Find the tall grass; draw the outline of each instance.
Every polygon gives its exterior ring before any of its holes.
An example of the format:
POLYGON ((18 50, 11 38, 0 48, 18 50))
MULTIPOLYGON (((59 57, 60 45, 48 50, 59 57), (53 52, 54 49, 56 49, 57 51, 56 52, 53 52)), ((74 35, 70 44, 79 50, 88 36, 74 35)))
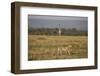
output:
POLYGON ((60 59, 70 59, 83 58, 87 58, 88 56, 88 52, 87 47, 88 49, 87 44, 87 36, 53 36, 37 35, 29 35, 28 40, 28 60, 45 60, 60 59), (73 46, 69 48, 68 45, 73 46), (70 53, 71 54, 68 54, 68 50, 70 53), (60 49, 59 53, 58 50, 58 49, 60 49), (69 49, 66 49, 64 48, 68 48, 69 49), (65 49, 65 50, 61 50, 63 49, 65 49))

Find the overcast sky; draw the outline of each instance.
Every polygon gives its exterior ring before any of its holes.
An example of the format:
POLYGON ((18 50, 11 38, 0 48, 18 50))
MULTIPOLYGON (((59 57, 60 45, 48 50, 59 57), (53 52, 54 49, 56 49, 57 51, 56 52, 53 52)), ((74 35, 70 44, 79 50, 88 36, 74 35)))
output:
POLYGON ((59 23, 61 28, 67 28, 65 29, 72 28, 77 28, 78 30, 82 30, 87 31, 88 27, 87 29, 88 23, 88 18, 86 17, 81 17, 67 16, 50 16, 36 15, 28 15, 28 23, 29 27, 38 28, 42 28, 40 27, 45 28, 58 28, 59 27, 59 23))

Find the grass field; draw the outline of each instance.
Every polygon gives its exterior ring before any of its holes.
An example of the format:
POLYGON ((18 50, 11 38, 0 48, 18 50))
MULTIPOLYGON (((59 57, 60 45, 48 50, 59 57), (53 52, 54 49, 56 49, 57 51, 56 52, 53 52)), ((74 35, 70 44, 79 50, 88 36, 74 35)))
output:
POLYGON ((74 59, 79 58, 77 59, 82 58, 87 58, 88 56, 88 52, 87 47, 88 49, 87 44, 87 36, 53 36, 37 35, 29 35, 28 40, 28 60, 46 60, 61 59, 74 59))

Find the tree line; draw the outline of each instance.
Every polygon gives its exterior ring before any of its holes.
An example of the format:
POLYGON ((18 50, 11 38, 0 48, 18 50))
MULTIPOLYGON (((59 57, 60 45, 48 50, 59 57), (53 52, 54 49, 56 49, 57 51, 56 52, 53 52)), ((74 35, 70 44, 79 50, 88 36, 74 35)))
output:
MULTIPOLYGON (((28 34, 35 35, 59 35, 58 31, 60 30, 57 28, 28 28, 28 34)), ((63 28, 61 30, 61 35, 64 36, 87 36, 87 31, 82 31, 78 30, 75 28, 71 28, 67 29, 63 28)))

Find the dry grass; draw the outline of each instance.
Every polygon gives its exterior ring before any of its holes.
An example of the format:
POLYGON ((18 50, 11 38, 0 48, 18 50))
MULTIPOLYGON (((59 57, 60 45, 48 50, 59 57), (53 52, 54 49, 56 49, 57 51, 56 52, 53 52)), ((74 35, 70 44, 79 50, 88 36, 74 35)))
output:
POLYGON ((28 56, 28 60, 45 60, 60 59, 70 59, 81 58, 85 58, 89 57, 86 55, 88 55, 87 46, 87 37, 85 36, 51 36, 35 35, 29 35, 28 42, 28 51, 29 49, 28 56), (68 46, 70 45, 71 47, 68 46), (67 48, 69 49, 66 49, 67 48))

